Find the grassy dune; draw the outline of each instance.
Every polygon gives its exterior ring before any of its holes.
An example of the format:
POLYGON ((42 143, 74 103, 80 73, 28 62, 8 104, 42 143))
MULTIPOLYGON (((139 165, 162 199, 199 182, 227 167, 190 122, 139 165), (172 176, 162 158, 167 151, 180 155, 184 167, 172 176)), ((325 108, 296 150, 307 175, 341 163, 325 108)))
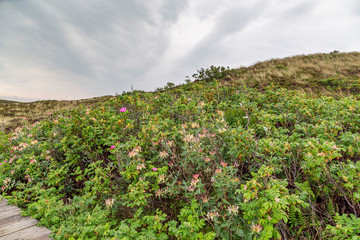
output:
POLYGON ((22 120, 26 118, 31 122, 35 122, 48 117, 50 114, 73 109, 81 105, 89 106, 89 107, 106 101, 114 97, 110 96, 101 97, 89 99, 76 100, 64 101, 51 100, 30 102, 25 103, 21 102, 2 100, 0 100, 0 127, 2 131, 8 132, 14 129, 22 124, 22 120))
POLYGON ((231 76, 229 83, 243 84, 250 87, 256 87, 261 89, 271 84, 293 90, 298 90, 315 95, 324 95, 338 97, 352 95, 358 95, 360 92, 360 85, 359 81, 360 75, 360 52, 344 53, 335 53, 325 54, 302 55, 280 59, 271 59, 273 60, 258 63, 250 67, 237 69, 234 76, 231 76))
POLYGON ((194 75, 195 81, 177 86, 171 83, 155 92, 132 91, 118 96, 69 102, 45 101, 24 104, 3 102, 2 119, 6 118, 8 129, 21 126, 8 134, 0 133, 0 190, 2 195, 24 210, 24 214, 33 216, 53 232, 53 239, 296 239, 360 239, 360 105, 359 99, 360 67, 360 53, 317 54, 270 60, 246 68, 230 69, 219 67, 198 70, 194 75), (29 119, 20 123, 22 114, 29 119))
MULTIPOLYGON (((218 79, 225 85, 238 84, 249 87, 255 87, 259 89, 263 89, 271 84, 293 90, 298 90, 314 96, 321 95, 331 96, 337 98, 351 95, 358 96, 360 92, 360 52, 344 53, 340 53, 334 52, 329 54, 322 54, 302 55, 280 59, 274 59, 264 62, 260 62, 249 67, 242 67, 237 69, 233 69, 221 73, 218 79)), ((31 123, 47 117, 51 113, 69 110, 81 105, 92 106, 106 101, 112 98, 111 96, 104 96, 90 99, 63 101, 50 100, 25 103, 13 101, 0 100, 0 126, 4 130, 9 131, 21 125, 23 117, 27 118, 31 123)), ((204 80, 214 80, 207 77, 206 75, 204 80)))

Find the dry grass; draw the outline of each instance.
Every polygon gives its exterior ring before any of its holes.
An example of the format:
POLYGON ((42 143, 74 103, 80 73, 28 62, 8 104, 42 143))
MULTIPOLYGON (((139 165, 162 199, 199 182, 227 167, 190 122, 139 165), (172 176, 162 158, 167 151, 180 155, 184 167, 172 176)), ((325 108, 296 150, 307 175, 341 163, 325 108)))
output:
MULTIPOLYGON (((249 67, 245 67, 233 70, 231 76, 228 76, 221 80, 223 84, 242 84, 248 87, 254 87, 262 89, 271 84, 281 87, 302 91, 314 96, 321 95, 327 95, 337 98, 350 95, 360 98, 360 52, 342 53, 338 53, 334 52, 329 54, 322 54, 302 55, 280 59, 274 59, 267 61, 258 63, 249 67)), ((69 110, 80 105, 89 106, 103 102, 113 97, 107 96, 106 97, 69 101, 40 101, 28 103, 22 103, 11 101, 0 100, 0 130, 8 131, 20 125, 22 117, 27 117, 32 123, 47 117, 48 113, 52 113, 69 110)))
POLYGON ((88 99, 65 101, 60 101, 52 100, 40 101, 25 103, 12 101, 0 100, 0 130, 3 131, 8 132, 21 124, 23 118, 27 118, 30 122, 34 122, 46 118, 49 114, 64 111, 70 110, 80 105, 92 106, 100 103, 115 97, 109 96, 88 99))
POLYGON ((250 67, 237 69, 231 79, 233 81, 227 81, 227 83, 232 83, 243 84, 250 87, 257 87, 261 89, 268 85, 272 84, 291 89, 295 89, 304 91, 308 93, 315 94, 329 95, 335 97, 339 97, 351 94, 360 94, 360 52, 352 52, 350 53, 337 53, 323 54, 303 55, 281 59, 274 59, 267 61, 258 63, 250 67))

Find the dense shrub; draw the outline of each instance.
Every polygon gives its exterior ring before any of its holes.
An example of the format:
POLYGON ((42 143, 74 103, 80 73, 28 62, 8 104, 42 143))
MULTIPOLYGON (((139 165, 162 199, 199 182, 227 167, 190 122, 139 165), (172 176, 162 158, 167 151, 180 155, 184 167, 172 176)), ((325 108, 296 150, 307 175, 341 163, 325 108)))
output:
POLYGON ((204 68, 199 69, 201 70, 197 70, 197 73, 196 73, 191 76, 196 79, 194 80, 212 81, 217 79, 217 80, 226 78, 230 78, 231 76, 235 74, 236 70, 232 69, 228 68, 230 67, 216 66, 213 65, 208 68, 204 69, 204 68))
POLYGON ((251 88, 245 90, 237 85, 226 86, 213 81, 196 83, 189 91, 186 85, 168 91, 152 93, 136 92, 122 95, 95 108, 80 107, 65 114, 53 115, 46 120, 32 125, 26 124, 9 135, 1 135, 1 146, 0 185, 3 196, 24 209, 26 213, 39 219, 40 223, 51 229, 55 239, 276 239, 282 238, 305 239, 314 237, 340 239, 355 237, 358 233, 357 224, 360 211, 360 184, 359 141, 360 103, 351 97, 336 100, 330 97, 311 98, 302 92, 267 87, 262 91, 251 88))

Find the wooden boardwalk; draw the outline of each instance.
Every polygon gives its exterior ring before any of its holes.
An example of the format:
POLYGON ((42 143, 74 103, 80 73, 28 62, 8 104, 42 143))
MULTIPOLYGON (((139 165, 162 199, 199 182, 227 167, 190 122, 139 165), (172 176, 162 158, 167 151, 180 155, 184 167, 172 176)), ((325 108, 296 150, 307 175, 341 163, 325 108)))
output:
POLYGON ((38 221, 29 217, 22 217, 20 214, 20 209, 15 206, 7 205, 7 200, 0 197, 0 240, 48 240, 51 233, 51 231, 44 227, 40 227, 36 226, 38 221))

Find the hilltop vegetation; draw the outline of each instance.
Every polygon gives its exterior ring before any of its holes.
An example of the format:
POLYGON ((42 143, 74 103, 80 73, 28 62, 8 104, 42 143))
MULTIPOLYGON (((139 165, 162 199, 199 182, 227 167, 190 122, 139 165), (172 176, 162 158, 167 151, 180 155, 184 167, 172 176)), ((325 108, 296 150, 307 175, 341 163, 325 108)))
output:
MULTIPOLYGON (((359 63, 359 52, 345 53, 339 53, 335 51, 329 54, 323 54, 303 55, 281 59, 273 59, 269 61, 258 63, 250 67, 242 67, 238 69, 231 69, 223 67, 216 67, 212 66, 207 69, 201 69, 192 76, 197 80, 208 81, 216 79, 223 84, 240 84, 249 87, 254 87, 258 89, 262 89, 270 84, 289 89, 302 91, 312 96, 331 96, 335 98, 352 95, 356 96, 360 93, 360 88, 358 80, 360 76, 359 63)), ((8 132, 21 125, 23 118, 27 118, 29 122, 33 123, 45 118, 51 113, 70 110, 80 105, 92 107, 112 98, 112 96, 105 96, 96 98, 79 100, 61 101, 52 100, 31 102, 27 103, 12 101, 0 100, 0 127, 3 126, 5 131, 8 132)), ((166 86, 157 90, 166 90, 176 85, 170 82, 166 86)))
POLYGON ((91 106, 101 103, 113 97, 110 96, 104 96, 90 99, 62 101, 52 100, 41 101, 31 102, 18 102, 14 101, 0 100, 0 131, 8 132, 12 130, 21 125, 24 118, 28 119, 32 123, 43 119, 47 117, 54 112, 60 113, 58 112, 70 110, 80 105, 91 106))
POLYGON ((54 239, 360 239, 360 168, 359 155, 360 105, 359 101, 360 53, 335 53, 320 54, 273 60, 256 64, 248 68, 232 69, 214 67, 199 70, 194 76, 198 81, 174 87, 170 84, 162 90, 149 93, 137 91, 126 93, 92 107, 82 105, 67 112, 52 115, 35 124, 25 122, 9 135, 2 134, 0 146, 0 183, 2 194, 53 231, 54 239))

